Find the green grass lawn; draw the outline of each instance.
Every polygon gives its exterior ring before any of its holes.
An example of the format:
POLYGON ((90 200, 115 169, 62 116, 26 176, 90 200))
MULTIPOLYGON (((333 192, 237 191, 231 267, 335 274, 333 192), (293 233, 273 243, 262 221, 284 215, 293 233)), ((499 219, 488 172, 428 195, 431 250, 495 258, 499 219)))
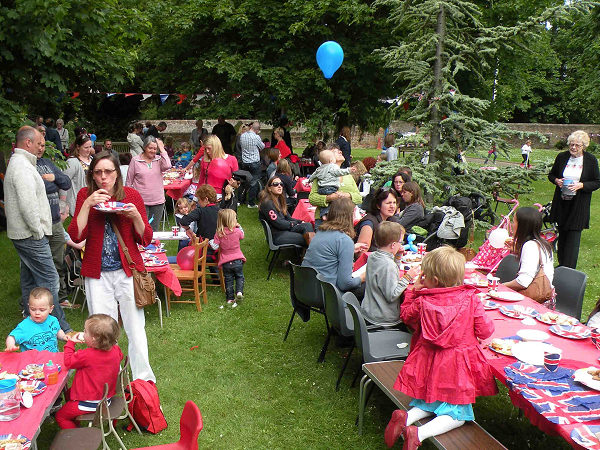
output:
MULTIPOLYGON (((350 388, 350 383, 359 365, 359 355, 354 356, 336 394, 334 385, 347 349, 337 348, 333 339, 324 364, 316 363, 326 332, 323 318, 315 313, 306 324, 296 317, 287 342, 281 342, 291 314, 288 269, 278 264, 267 283, 266 247, 263 232, 257 220, 257 211, 240 207, 239 220, 247 233, 242 248, 248 260, 245 266, 246 289, 244 302, 234 309, 220 308, 225 302, 224 295, 218 288, 209 288, 208 303, 199 314, 193 305, 173 305, 171 318, 164 318, 164 328, 160 328, 157 305, 145 309, 151 363, 157 377, 159 392, 169 428, 156 436, 146 434, 142 437, 118 428, 128 449, 178 440, 178 421, 185 401, 192 400, 198 404, 204 417, 204 429, 200 436, 200 449, 384 449, 383 431, 393 409, 392 403, 376 389, 367 408, 363 436, 358 436, 354 424, 358 409, 358 387, 350 388)), ((510 402, 506 389, 502 388, 500 394, 492 398, 480 398, 475 405, 476 419, 508 448, 565 449, 571 448, 559 438, 546 436, 522 417, 510 402)), ((4 256, 3 269, 0 273, 0 303, 3 313, 0 323, 0 333, 5 337, 21 319, 18 304, 20 294, 18 257, 5 232, 0 232, 0 243, 4 256)), ((594 277, 600 258, 597 248, 600 240, 600 228, 592 222, 592 229, 583 233, 579 268, 590 275, 584 307, 585 318, 600 294, 600 287, 594 277)), ((534 184, 535 194, 520 197, 521 205, 550 201, 553 186, 542 179, 534 184)), ((48 422, 43 425, 38 441, 40 449, 48 448, 58 426, 48 422)), ((75 329, 82 330, 86 314, 76 310, 66 310, 67 318, 75 329)), ((359 157, 371 155, 378 150, 358 150, 353 153, 359 157)), ((600 213, 597 200, 592 206, 592 218, 600 213)), ((124 333, 119 343, 126 353, 127 341, 124 333)), ((168 244, 169 254, 176 254, 176 243, 168 244)), ((112 449, 118 449, 117 441, 108 438, 112 449)), ((478 233, 477 244, 481 244, 482 235, 478 233)), ((422 448, 434 448, 427 442, 422 448)))

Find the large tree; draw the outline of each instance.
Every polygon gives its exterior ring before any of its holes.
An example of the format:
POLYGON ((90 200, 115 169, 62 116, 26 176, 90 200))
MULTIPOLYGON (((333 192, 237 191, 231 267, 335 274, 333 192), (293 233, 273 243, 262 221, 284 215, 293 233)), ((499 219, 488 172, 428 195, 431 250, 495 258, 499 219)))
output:
POLYGON ((144 36, 144 30, 148 25, 132 0, 79 0, 75 1, 49 0, 3 0, 0 11, 0 143, 10 142, 14 135, 15 127, 20 124, 24 114, 53 114, 59 111, 58 103, 67 91, 112 91, 119 88, 126 80, 132 78, 137 45, 144 36))
POLYGON ((259 0, 244 0, 225 2, 215 2, 211 0, 186 0, 175 6, 170 2, 159 1, 150 6, 148 11, 156 27, 144 46, 138 80, 143 90, 184 93, 195 99, 198 94, 205 96, 195 103, 195 114, 210 115, 224 114, 230 117, 256 117, 269 120, 278 118, 282 110, 291 118, 314 129, 327 129, 333 126, 354 123, 370 128, 386 123, 386 104, 380 101, 391 92, 391 74, 383 68, 381 57, 373 54, 373 50, 389 41, 392 34, 385 21, 386 10, 376 11, 367 0, 259 0), (336 40, 345 51, 344 63, 330 80, 325 79, 316 64, 315 55, 319 46, 326 40, 336 40))

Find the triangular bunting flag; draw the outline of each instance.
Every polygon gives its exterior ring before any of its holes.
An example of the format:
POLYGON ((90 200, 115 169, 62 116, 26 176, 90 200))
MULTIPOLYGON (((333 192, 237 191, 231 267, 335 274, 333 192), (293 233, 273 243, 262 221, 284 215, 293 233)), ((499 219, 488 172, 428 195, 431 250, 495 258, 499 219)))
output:
POLYGON ((142 94, 143 99, 141 100, 143 101, 151 97, 153 95, 151 94, 142 94))
POLYGON ((207 96, 204 94, 197 94, 196 97, 196 101, 197 101, 207 96))
POLYGON ((80 92, 74 92, 71 94, 74 94, 70 97, 73 99, 77 98, 80 94, 80 92))
POLYGON ((107 94, 107 98, 115 95, 115 93, 107 93, 106 96, 107 94))
POLYGON ((137 95, 136 93, 125 93, 124 95, 126 98, 130 96, 137 95))
POLYGON ((177 104, 181 104, 187 97, 187 95, 179 94, 177 94, 180 100, 179 99, 179 103, 178 101, 177 104))
POLYGON ((168 94, 160 94, 161 103, 164 104, 164 103, 168 97, 170 95, 168 94))

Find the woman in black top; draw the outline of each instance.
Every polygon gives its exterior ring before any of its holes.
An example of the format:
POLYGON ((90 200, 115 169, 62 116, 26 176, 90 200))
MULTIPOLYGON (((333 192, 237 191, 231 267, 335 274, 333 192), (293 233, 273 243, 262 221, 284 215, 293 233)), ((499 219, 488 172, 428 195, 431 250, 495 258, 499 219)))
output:
POLYGON ((345 160, 341 167, 342 168, 346 168, 350 167, 351 157, 351 143, 350 145, 351 135, 350 129, 348 126, 344 126, 340 131, 340 135, 335 143, 339 145, 341 151, 344 156, 345 160))
POLYGON ((288 212, 292 215, 297 203, 296 195, 296 191, 294 188, 294 180, 293 180, 291 168, 288 161, 286 159, 282 159, 277 163, 277 167, 274 176, 278 177, 283 182, 284 186, 284 190, 286 198, 286 203, 288 208, 288 212))
POLYGON ((303 234, 314 231, 312 224, 293 219, 288 212, 286 202, 285 196, 283 192, 284 186, 279 176, 275 176, 268 181, 266 186, 259 196, 259 219, 266 221, 271 228, 274 245, 295 244, 307 247, 308 245, 303 234))
POLYGON ((558 224, 558 265, 575 269, 577 264, 582 229, 589 229, 591 194, 600 187, 600 173, 597 160, 595 156, 585 151, 589 144, 589 137, 586 132, 579 130, 572 133, 568 138, 569 150, 558 154, 548 177, 549 181, 556 185, 550 217, 550 221, 558 224), (571 180, 569 188, 562 190, 564 180, 571 180))

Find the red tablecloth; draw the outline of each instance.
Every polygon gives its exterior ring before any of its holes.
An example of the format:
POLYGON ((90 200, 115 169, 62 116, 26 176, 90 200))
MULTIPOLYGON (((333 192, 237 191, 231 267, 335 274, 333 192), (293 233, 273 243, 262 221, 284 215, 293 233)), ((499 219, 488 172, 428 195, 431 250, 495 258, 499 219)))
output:
POLYGON ((354 263, 353 267, 353 271, 357 270, 361 267, 366 264, 369 256, 372 252, 363 252, 357 259, 354 263))
POLYGON ((312 206, 307 199, 300 199, 293 213, 292 218, 300 220, 311 223, 312 223, 314 227, 315 220, 315 213, 316 207, 312 206))
MULTIPOLYGON (((523 329, 536 329, 546 332, 550 337, 545 341, 561 349, 563 357, 559 366, 575 369, 592 366, 599 366, 598 359, 600 353, 589 338, 581 340, 576 340, 560 337, 549 331, 550 326, 536 320, 536 325, 526 326, 519 320, 507 317, 496 309, 486 311, 493 319, 495 327, 494 335, 481 344, 484 354, 494 374, 503 384, 507 385, 507 377, 504 368, 518 361, 516 358, 499 354, 489 349, 488 345, 493 338, 504 338, 516 335, 517 331, 523 329)), ((556 424, 551 422, 536 411, 530 402, 521 395, 509 389, 509 394, 513 404, 523 410, 525 415, 533 425, 537 426, 542 431, 550 435, 559 435, 569 443, 575 449, 583 449, 569 437, 572 430, 582 425, 600 425, 600 419, 586 423, 556 424)), ((512 305, 516 304, 533 307, 541 313, 547 312, 548 309, 527 297, 524 301, 516 302, 505 302, 494 298, 493 301, 502 305, 512 305)), ((499 291, 509 291, 509 289, 501 285, 499 291)), ((404 295, 412 295, 412 291, 407 290, 404 295)), ((478 274, 481 279, 486 277, 478 272, 473 272, 478 274)), ((485 292, 488 288, 480 288, 481 292, 485 292)))
POLYGON ((45 411, 53 405, 62 389, 66 385, 68 372, 64 366, 64 357, 63 353, 55 353, 44 351, 29 350, 24 352, 0 352, 0 362, 2 365, 2 371, 6 371, 17 374, 29 364, 33 363, 40 364, 45 364, 50 360, 62 367, 57 384, 49 385, 43 393, 37 396, 33 397, 33 406, 28 409, 22 406, 20 415, 16 420, 5 422, 0 422, 0 435, 12 433, 15 434, 21 434, 31 440, 36 439, 36 434, 45 416, 45 411))
POLYGON ((187 189, 191 184, 191 179, 184 179, 182 180, 176 180, 169 184, 164 186, 165 193, 174 200, 177 200, 181 198, 187 189))
MULTIPOLYGON (((182 290, 180 283, 175 274, 172 268, 171 268, 169 264, 162 266, 145 266, 147 271, 155 273, 157 280, 172 290, 176 296, 181 296, 182 290)), ((160 261, 168 261, 166 253, 159 253, 156 255, 160 261)))
POLYGON ((303 181, 306 180, 306 177, 299 177, 294 188, 297 192, 310 192, 311 190, 312 185, 313 184, 309 183, 307 185, 303 184, 303 181))

